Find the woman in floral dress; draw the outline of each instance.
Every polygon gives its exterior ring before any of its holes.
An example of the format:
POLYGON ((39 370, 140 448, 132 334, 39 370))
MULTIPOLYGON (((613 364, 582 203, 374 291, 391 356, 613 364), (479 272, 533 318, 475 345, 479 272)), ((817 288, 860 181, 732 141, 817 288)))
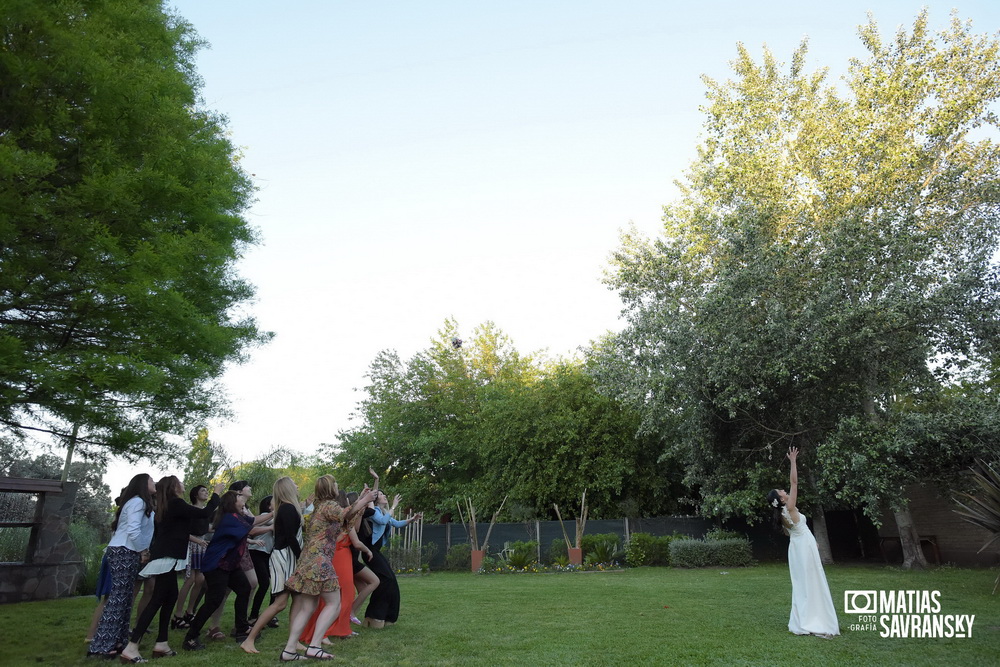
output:
POLYGON ((333 655, 323 650, 321 644, 324 632, 338 615, 340 610, 340 596, 339 585, 333 565, 336 542, 343 530, 344 525, 350 525, 355 515, 361 511, 374 496, 375 491, 367 489, 351 508, 342 508, 336 501, 339 489, 332 475, 324 475, 318 479, 315 488, 315 509, 307 519, 304 540, 305 544, 293 574, 287 580, 284 587, 294 595, 294 602, 291 616, 288 641, 280 656, 281 661, 299 660, 303 657, 296 652, 297 640, 316 606, 319 599, 323 599, 326 606, 316 622, 312 640, 306 650, 305 657, 317 659, 332 659, 333 655))

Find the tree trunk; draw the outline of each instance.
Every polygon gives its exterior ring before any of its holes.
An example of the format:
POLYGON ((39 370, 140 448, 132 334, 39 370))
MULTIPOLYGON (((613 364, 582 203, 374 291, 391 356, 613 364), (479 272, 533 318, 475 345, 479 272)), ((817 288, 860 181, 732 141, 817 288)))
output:
POLYGON ((67 453, 61 479, 62 483, 67 481, 78 435, 79 429, 79 425, 77 422, 73 427, 72 433, 68 441, 67 448, 67 453))
POLYGON ((834 562, 830 545, 827 526, 825 518, 825 511, 821 505, 815 505, 815 515, 813 518, 813 530, 821 560, 824 565, 832 565, 834 562))
POLYGON ((898 510, 894 510, 894 516, 897 524, 903 556, 902 568, 908 570, 915 569, 925 569, 928 565, 921 548, 918 534, 914 525, 909 508, 907 506, 898 510))
MULTIPOLYGON (((822 504, 815 504, 813 514, 813 532, 821 560, 824 565, 832 565, 834 562, 830 545, 824 507, 822 504)), ((815 480, 815 476, 810 468, 806 472, 811 488, 816 490, 817 486, 815 480)))

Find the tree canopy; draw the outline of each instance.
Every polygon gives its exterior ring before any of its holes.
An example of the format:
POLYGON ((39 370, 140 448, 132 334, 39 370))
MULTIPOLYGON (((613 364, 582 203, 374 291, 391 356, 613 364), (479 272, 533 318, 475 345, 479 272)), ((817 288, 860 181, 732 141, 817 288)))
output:
POLYGON ((615 255, 608 282, 622 296, 628 327, 594 354, 602 384, 631 399, 644 415, 644 427, 670 443, 664 453, 684 461, 688 483, 701 489, 704 515, 756 517, 766 489, 785 484, 784 449, 793 442, 803 448, 805 503, 860 504, 877 520, 880 502, 905 509, 904 484, 967 462, 986 445, 982 439, 958 437, 992 421, 997 398, 966 401, 968 423, 943 426, 958 393, 980 397, 998 344, 998 276, 995 258, 1000 236, 1000 178, 994 106, 1000 92, 1000 55, 996 39, 977 35, 955 16, 943 31, 932 34, 924 11, 911 27, 884 43, 873 20, 858 30, 869 57, 852 61, 841 84, 829 85, 826 71, 805 72, 807 42, 803 42, 786 70, 766 49, 760 63, 740 44, 729 82, 707 80, 705 137, 676 204, 665 207, 663 237, 650 241, 628 233, 615 255), (938 425, 939 441, 916 427, 917 421, 938 425))
POLYGON ((209 416, 223 412, 226 404, 213 382, 229 362, 239 362, 246 349, 269 338, 241 308, 253 297, 252 287, 235 273, 235 264, 257 237, 242 215, 252 201, 254 187, 238 163, 238 152, 225 135, 225 119, 201 107, 193 56, 200 43, 189 24, 165 11, 159 0, 101 0, 96 2, 11 0, 0 15, 0 428, 13 438, 42 433, 77 442, 93 457, 113 453, 129 459, 159 458, 176 450, 165 433, 191 434, 209 416))
POLYGON ((580 361, 546 360, 520 354, 508 337, 490 321, 476 328, 470 340, 462 341, 457 323, 449 320, 427 348, 404 363, 394 351, 384 351, 373 361, 357 412, 358 425, 341 433, 338 442, 329 446, 341 483, 352 488, 366 482, 369 465, 381 473, 384 486, 403 494, 407 504, 430 511, 453 512, 457 502, 471 496, 478 508, 495 508, 508 495, 508 515, 519 518, 549 516, 554 502, 565 508, 574 504, 586 488, 593 516, 620 516, 622 512, 653 514, 676 509, 676 494, 656 461, 657 448, 637 436, 637 413, 599 392, 580 361))

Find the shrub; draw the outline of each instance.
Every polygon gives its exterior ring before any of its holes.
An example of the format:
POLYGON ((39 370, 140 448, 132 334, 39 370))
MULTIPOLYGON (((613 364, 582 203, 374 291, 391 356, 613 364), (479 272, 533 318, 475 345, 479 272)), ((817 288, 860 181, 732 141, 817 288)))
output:
POLYGON ((82 558, 82 573, 77 585, 77 595, 92 595, 95 591, 105 546, 99 539, 98 530, 92 526, 85 523, 70 523, 69 528, 69 534, 82 558))
POLYGON ((537 551, 538 543, 534 541, 516 541, 508 544, 512 551, 507 558, 507 564, 512 567, 518 569, 522 569, 531 565, 537 562, 537 551))
POLYGON ((567 565, 569 561, 566 543, 564 539, 553 539, 548 550, 547 558, 548 562, 554 564, 564 561, 567 565))
POLYGON ((754 564, 750 542, 744 536, 739 538, 723 539, 715 541, 718 546, 716 565, 727 567, 741 567, 750 566, 754 564))
POLYGON ((448 550, 445 557, 446 562, 445 567, 447 570, 458 571, 469 571, 471 567, 471 545, 465 542, 452 545, 448 550))
POLYGON ((613 534, 606 534, 598 537, 604 538, 594 541, 592 541, 585 553, 584 562, 589 565, 594 565, 600 563, 604 563, 609 564, 621 559, 623 555, 619 548, 619 544, 617 536, 613 534))
POLYGON ((677 535, 657 537, 647 533, 632 533, 625 549, 625 558, 628 565, 633 567, 650 565, 657 566, 670 566, 670 544, 673 540, 683 538, 683 536, 677 535))
MULTIPOLYGON (((583 557, 585 558, 597 549, 602 549, 602 554, 606 552, 607 548, 605 545, 609 542, 617 547, 621 537, 615 533, 605 533, 599 534, 584 535, 581 541, 581 546, 583 557)), ((600 562, 610 562, 602 560, 600 562)))
POLYGON ((719 541, 731 539, 746 539, 745 535, 736 531, 726 530, 719 527, 714 527, 703 536, 703 541, 719 541))
POLYGON ((671 542, 670 549, 670 558, 673 565, 679 567, 692 567, 720 566, 727 567, 748 566, 754 563, 751 553, 750 544, 745 538, 713 540, 676 539, 671 542))

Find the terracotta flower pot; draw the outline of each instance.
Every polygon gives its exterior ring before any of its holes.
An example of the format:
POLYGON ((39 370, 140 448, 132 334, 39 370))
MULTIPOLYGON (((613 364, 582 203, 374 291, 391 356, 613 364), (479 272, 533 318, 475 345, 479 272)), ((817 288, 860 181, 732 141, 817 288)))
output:
POLYGON ((476 572, 480 569, 484 555, 484 550, 471 550, 471 571, 476 572))

